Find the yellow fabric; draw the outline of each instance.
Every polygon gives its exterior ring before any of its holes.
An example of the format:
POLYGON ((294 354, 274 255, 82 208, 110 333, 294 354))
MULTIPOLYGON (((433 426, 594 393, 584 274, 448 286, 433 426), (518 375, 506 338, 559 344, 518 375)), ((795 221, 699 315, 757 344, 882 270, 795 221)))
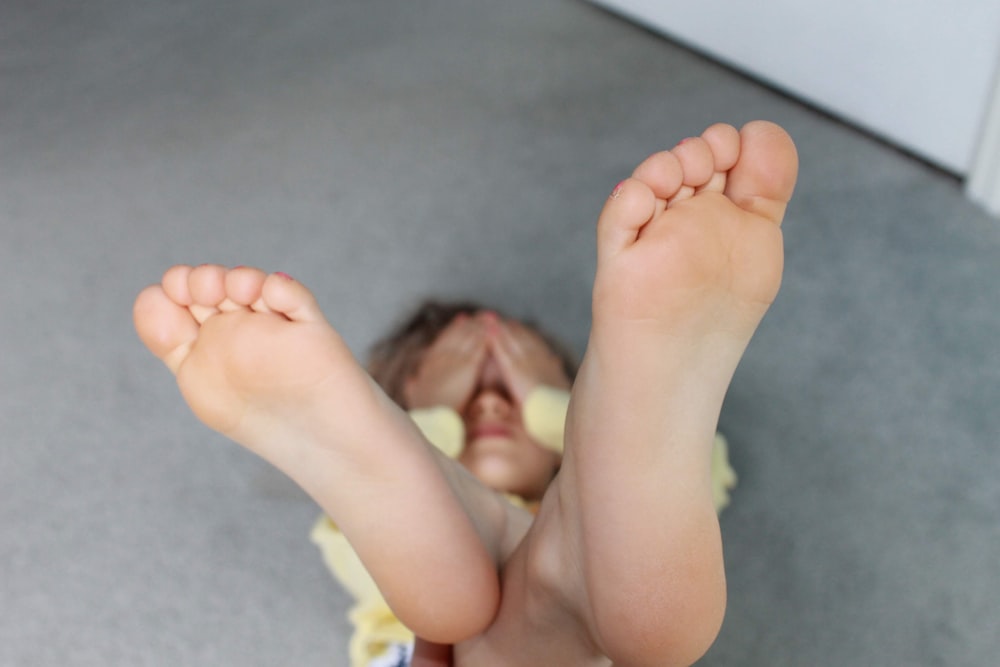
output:
POLYGON ((408 644, 413 641, 413 633, 397 620, 372 579, 345 537, 329 517, 321 516, 312 529, 311 539, 320 548, 324 561, 335 577, 354 598, 355 602, 347 615, 355 629, 348 646, 351 667, 367 667, 371 661, 382 654, 394 643, 408 644))
POLYGON ((565 423, 570 397, 569 392, 545 386, 539 386, 529 393, 522 408, 522 416, 526 429, 531 436, 546 448, 559 453, 563 452, 565 423))
MULTIPOLYGON (((356 602, 347 614, 355 630, 349 645, 351 667, 366 667, 393 644, 408 644, 413 641, 413 633, 396 619, 377 587, 352 548, 332 520, 322 515, 311 530, 311 540, 320 548, 324 561, 335 577, 354 598, 356 602)), ((529 394, 521 411, 528 434, 548 448, 561 453, 565 421, 569 400, 569 392, 541 386, 529 394)), ((464 425, 459 415, 451 408, 439 407, 412 411, 410 415, 426 438, 452 459, 457 457, 464 445, 464 425)), ((729 463, 727 442, 721 434, 716 434, 712 462, 713 499, 719 512, 730 503, 730 490, 736 485, 737 477, 729 463)), ((524 506, 522 499, 510 497, 514 503, 524 506)))
POLYGON ((736 474, 729 461, 728 452, 728 444, 725 438, 720 432, 715 435, 712 457, 711 479, 714 504, 718 513, 730 504, 730 491, 736 486, 738 479, 736 474))
POLYGON ((456 411, 444 406, 409 411, 410 416, 414 421, 425 438, 450 458, 457 458, 465 444, 465 434, 463 421, 456 411))

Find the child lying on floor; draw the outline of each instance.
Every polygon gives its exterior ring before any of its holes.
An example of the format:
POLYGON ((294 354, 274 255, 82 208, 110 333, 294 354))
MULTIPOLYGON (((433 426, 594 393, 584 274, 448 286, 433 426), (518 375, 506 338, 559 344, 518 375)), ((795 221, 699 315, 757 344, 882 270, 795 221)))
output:
POLYGON ((282 469, 318 502, 351 544, 395 615, 419 637, 411 665, 667 666, 692 664, 709 648, 721 625, 726 598, 722 550, 711 484, 712 445, 723 398, 742 353, 780 287, 783 254, 780 224, 795 183, 798 156, 788 135, 774 124, 754 121, 741 130, 721 124, 649 158, 613 190, 597 222, 597 269, 593 290, 593 326, 568 407, 562 460, 534 515, 514 505, 425 440, 411 418, 367 374, 320 311, 310 291, 285 274, 219 266, 175 267, 137 297, 134 312, 140 338, 175 374, 182 395, 200 420, 282 469))
MULTIPOLYGON (((534 513, 561 460, 570 386, 577 364, 566 346, 531 324, 506 318, 480 304, 470 302, 446 303, 427 301, 375 346, 367 369, 389 397, 409 412, 426 439, 449 457, 457 460, 485 485, 506 495, 510 501, 534 513)), ((347 541, 331 519, 323 515, 311 533, 333 574, 356 600, 348 615, 354 628, 349 649, 352 667, 393 667, 406 664, 414 636, 393 614, 347 541)), ((728 463, 725 439, 716 435, 712 466, 713 498, 718 511, 726 505, 736 478, 728 463)))

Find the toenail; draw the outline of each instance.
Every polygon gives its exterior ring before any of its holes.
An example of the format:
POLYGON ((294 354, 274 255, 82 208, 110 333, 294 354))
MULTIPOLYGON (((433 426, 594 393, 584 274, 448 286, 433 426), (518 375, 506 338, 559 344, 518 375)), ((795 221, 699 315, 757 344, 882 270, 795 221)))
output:
POLYGON ((624 188, 625 181, 620 181, 615 187, 612 191, 610 195, 610 199, 617 199, 621 194, 624 188))
POLYGON ((286 273, 282 272, 275 272, 274 276, 275 275, 289 281, 293 281, 295 279, 286 273))

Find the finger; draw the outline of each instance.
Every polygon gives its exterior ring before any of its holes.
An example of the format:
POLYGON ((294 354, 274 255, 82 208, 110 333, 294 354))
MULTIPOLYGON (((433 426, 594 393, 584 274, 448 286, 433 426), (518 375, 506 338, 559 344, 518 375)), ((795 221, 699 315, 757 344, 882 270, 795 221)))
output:
POLYGON ((511 346, 516 345, 513 337, 498 326, 495 333, 490 339, 490 351, 499 371, 502 380, 508 392, 519 403, 523 402, 531 388, 537 384, 537 380, 524 366, 524 356, 512 351, 511 346))
POLYGON ((511 322, 499 322, 499 328, 501 337, 513 356, 524 357, 529 346, 525 344, 530 342, 525 337, 524 328, 517 323, 511 322))
POLYGON ((515 321, 506 321, 491 313, 492 317, 486 319, 484 324, 488 335, 496 347, 500 348, 505 353, 513 357, 523 356, 525 351, 520 341, 519 326, 515 321))
POLYGON ((508 370, 512 370, 516 359, 521 355, 519 349, 510 332, 501 322, 495 322, 487 325, 489 347, 497 358, 508 370))
POLYGON ((439 335, 434 344, 435 346, 440 342, 441 346, 456 351, 472 351, 482 344, 482 340, 485 336, 482 324, 475 319, 461 313, 453 319, 439 335))
POLYGON ((549 345, 539 332, 524 324, 519 322, 514 322, 510 324, 510 333, 513 339, 524 353, 541 353, 547 356, 551 355, 552 351, 549 345))
POLYGON ((490 347, 485 335, 476 338, 475 345, 466 350, 463 359, 466 363, 471 365, 475 368, 474 376, 478 378, 482 371, 482 367, 490 353, 490 347))

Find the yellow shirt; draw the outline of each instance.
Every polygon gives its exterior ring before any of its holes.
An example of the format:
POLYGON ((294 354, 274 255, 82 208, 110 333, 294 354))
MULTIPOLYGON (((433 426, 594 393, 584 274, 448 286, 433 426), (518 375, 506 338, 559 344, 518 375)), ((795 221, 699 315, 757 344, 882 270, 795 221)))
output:
MULTIPOLYGON (((351 667, 366 667, 395 644, 410 644, 414 635, 395 618, 374 582, 337 526, 327 516, 321 516, 312 529, 311 539, 320 549, 326 564, 340 584, 354 597, 355 603, 347 614, 355 630, 349 644, 351 667)), ((548 387, 538 387, 530 393, 524 403, 522 413, 526 430, 537 442, 554 451, 562 453, 564 428, 569 401, 569 392, 548 387)), ((464 447, 465 437, 463 421, 455 411, 445 406, 411 411, 410 415, 426 438, 449 457, 456 458, 464 447)), ((729 491, 735 486, 737 477, 729 464, 727 442, 719 433, 714 444, 712 467, 713 498, 718 512, 730 503, 729 491)))

